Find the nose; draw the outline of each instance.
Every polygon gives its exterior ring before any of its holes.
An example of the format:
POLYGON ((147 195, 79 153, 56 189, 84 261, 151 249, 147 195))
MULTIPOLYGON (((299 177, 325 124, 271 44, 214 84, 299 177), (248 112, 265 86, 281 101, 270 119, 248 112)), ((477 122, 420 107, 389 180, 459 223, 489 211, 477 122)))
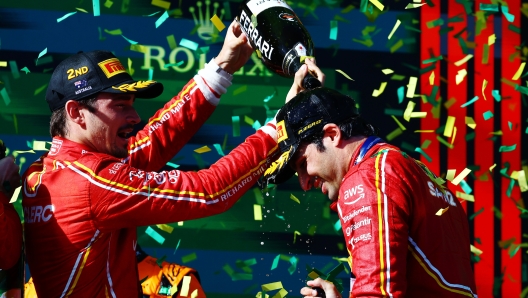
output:
POLYGON ((127 122, 134 125, 139 123, 141 120, 141 119, 136 110, 134 109, 133 108, 127 116, 127 122))

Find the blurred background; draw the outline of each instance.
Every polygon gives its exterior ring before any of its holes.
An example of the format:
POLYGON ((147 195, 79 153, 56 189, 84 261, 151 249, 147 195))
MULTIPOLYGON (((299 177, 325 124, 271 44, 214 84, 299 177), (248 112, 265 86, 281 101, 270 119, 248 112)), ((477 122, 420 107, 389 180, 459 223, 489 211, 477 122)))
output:
MULTIPOLYGON (((326 86, 350 95, 357 101, 361 115, 379 128, 383 138, 428 165, 433 172, 447 179, 448 170, 455 170, 455 177, 465 169, 472 170, 458 185, 446 181, 466 209, 470 223, 473 259, 479 297, 516 297, 526 295, 528 286, 526 209, 528 164, 528 67, 524 67, 528 53, 528 2, 518 0, 489 2, 462 0, 393 1, 303 0, 288 2, 312 36, 317 64, 326 74, 326 86)), ((23 170, 46 151, 23 152, 34 149, 33 141, 49 141, 49 111, 44 96, 53 69, 61 60, 79 51, 112 50, 135 79, 153 79, 164 83, 165 90, 162 96, 151 100, 137 99, 135 106, 145 124, 150 116, 181 89, 203 65, 219 52, 225 35, 209 19, 216 14, 226 26, 239 14, 241 1, 142 0, 18 1, 0 0, 0 136, 23 170)), ((231 210, 217 216, 160 226, 138 228, 138 244, 152 256, 198 269, 207 297, 255 297, 264 284, 280 281, 290 297, 296 297, 313 267, 325 274, 343 262, 346 268, 336 278, 343 283, 345 293, 349 291, 348 257, 337 215, 328 209, 328 200, 317 190, 303 192, 294 178, 284 185, 252 188, 231 210), (254 217, 255 204, 262 208, 262 220, 254 217), (153 239, 151 230, 162 236, 153 239)), ((254 56, 234 77, 233 84, 210 119, 164 169, 198 170, 209 166, 255 131, 281 107, 293 80, 272 73, 254 56), (211 150, 196 150, 205 146, 211 150)), ((20 198, 14 205, 20 210, 20 198)))

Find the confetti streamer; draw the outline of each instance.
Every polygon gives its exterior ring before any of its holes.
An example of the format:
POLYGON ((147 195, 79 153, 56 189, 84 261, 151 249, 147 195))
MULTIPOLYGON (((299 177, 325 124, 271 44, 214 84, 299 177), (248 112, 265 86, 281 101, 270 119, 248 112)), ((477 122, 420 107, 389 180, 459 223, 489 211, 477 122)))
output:
POLYGON ((455 178, 451 181, 454 185, 458 185, 465 177, 471 173, 471 170, 467 168, 466 168, 459 174, 458 174, 456 178, 455 178))
POLYGON ((330 23, 330 34, 329 39, 334 40, 338 39, 337 38, 338 30, 338 22, 335 20, 331 20, 330 23))
POLYGON ((465 57, 458 61, 454 63, 456 66, 460 66, 462 65, 468 61, 472 58, 473 58, 473 55, 471 54, 466 55, 465 57))
POLYGON ((475 96, 474 98, 467 102, 461 105, 461 108, 464 108, 472 104, 478 100, 479 98, 479 96, 475 96))
POLYGON ((92 0, 93 4, 93 15, 96 16, 100 16, 100 4, 99 0, 92 0))
POLYGON ((523 71, 526 64, 526 62, 525 62, 521 63, 521 64, 516 72, 512 78, 512 80, 516 80, 519 79, 523 71))
POLYGON ((406 127, 393 115, 391 115, 391 116, 403 132, 405 129, 406 131, 406 127))
POLYGON ((255 204, 253 205, 254 209, 254 220, 257 221, 262 221, 262 209, 261 205, 255 204))
POLYGON ((377 0, 369 0, 369 2, 370 2, 377 8, 381 11, 383 11, 384 7, 384 5, 377 0))
POLYGON ((247 85, 242 85, 244 86, 239 87, 233 91, 233 96, 236 96, 246 91, 247 91, 247 85))
POLYGON ((166 21, 169 17, 168 11, 165 11, 158 19, 155 23, 155 27, 157 28, 166 21))
POLYGON ((40 52, 38 56, 37 60, 43 56, 47 53, 47 48, 46 48, 40 52))
POLYGON ((57 19, 57 23, 58 23, 71 16, 77 13, 76 10, 75 12, 71 12, 67 14, 62 17, 57 19))
POLYGON ((296 241, 296 236, 299 235, 300 237, 301 233, 297 231, 294 231, 294 238, 293 243, 297 242, 296 241))
POLYGON ((139 44, 138 43, 138 42, 128 39, 128 38, 121 34, 122 37, 128 42, 133 45, 139 44))
POLYGON ((290 194, 290 199, 291 199, 299 204, 300 204, 300 200, 295 196, 292 194, 290 194))
POLYGON ((448 207, 444 209, 445 208, 440 208, 436 213, 435 215, 440 216, 444 214, 449 209, 449 205, 448 207))
POLYGON ((89 12, 84 9, 76 7, 77 10, 83 12, 83 13, 87 13, 89 12))
POLYGON ((415 151, 418 152, 426 158, 428 162, 432 162, 432 161, 431 157, 426 154, 424 150, 423 152, 423 149, 419 147, 415 148, 415 151))
POLYGON ((402 22, 398 19, 395 24, 392 30, 388 36, 389 41, 393 35, 396 31, 400 25, 401 23, 402 22))
POLYGON ((339 69, 336 69, 336 71, 344 76, 348 79, 354 81, 350 76, 343 71, 339 69))
POLYGON ((226 26, 225 25, 217 15, 216 14, 210 19, 211 21, 219 32, 220 32, 225 29, 226 26))
POLYGON ((379 89, 374 89, 372 95, 373 97, 377 97, 382 94, 385 89, 385 88, 387 84, 387 82, 382 82, 379 89))
POLYGON ((413 98, 415 93, 417 83, 418 79, 419 78, 415 77, 411 76, 409 79, 409 84, 406 86, 408 87, 406 95, 407 98, 413 98))
POLYGON ((162 245, 165 241, 165 238, 156 231, 149 226, 146 230, 145 233, 155 240, 157 242, 162 245))

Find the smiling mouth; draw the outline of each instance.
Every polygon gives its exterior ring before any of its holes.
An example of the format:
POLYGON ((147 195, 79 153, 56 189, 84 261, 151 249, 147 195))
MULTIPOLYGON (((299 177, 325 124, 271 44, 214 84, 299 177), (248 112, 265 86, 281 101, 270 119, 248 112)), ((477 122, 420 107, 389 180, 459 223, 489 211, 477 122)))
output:
POLYGON ((118 137, 125 139, 128 139, 131 135, 132 129, 124 129, 126 130, 122 130, 117 133, 118 137))

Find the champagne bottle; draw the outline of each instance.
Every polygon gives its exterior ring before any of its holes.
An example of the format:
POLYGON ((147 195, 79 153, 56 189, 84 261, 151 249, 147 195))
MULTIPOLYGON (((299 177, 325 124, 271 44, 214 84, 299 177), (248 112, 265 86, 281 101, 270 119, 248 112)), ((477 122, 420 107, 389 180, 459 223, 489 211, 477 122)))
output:
MULTIPOLYGON (((266 67, 272 71, 284 77, 294 77, 296 72, 303 64, 300 60, 301 56, 314 56, 314 46, 311 37, 306 29, 289 5, 283 0, 248 0, 242 7, 239 19, 242 31, 246 34, 251 44, 257 53, 258 56, 266 67)), ((309 89, 315 88, 321 86, 321 82, 309 74, 303 79, 303 87, 309 89)))

